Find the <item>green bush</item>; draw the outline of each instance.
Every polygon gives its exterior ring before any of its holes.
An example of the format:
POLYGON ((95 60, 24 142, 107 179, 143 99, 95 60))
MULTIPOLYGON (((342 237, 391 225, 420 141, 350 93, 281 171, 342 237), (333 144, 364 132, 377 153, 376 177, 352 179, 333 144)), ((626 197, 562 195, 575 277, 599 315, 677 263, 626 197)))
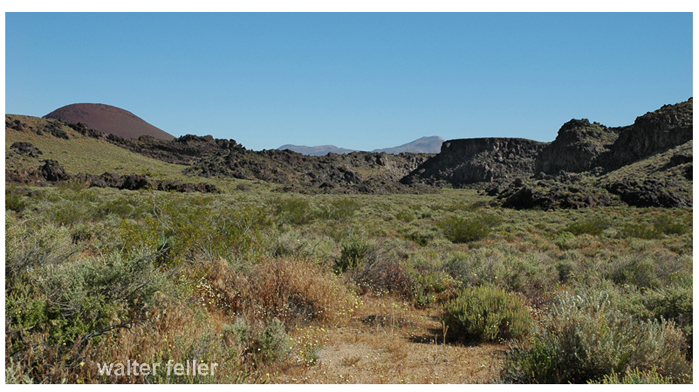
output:
POLYGON ((417 230, 410 231, 405 237, 409 240, 421 246, 426 246, 439 235, 432 231, 425 231, 415 229, 417 230))
POLYGON ((22 196, 10 193, 6 193, 5 198, 5 209, 17 212, 21 212, 26 208, 27 204, 26 200, 22 196))
POLYGON ((402 221, 407 223, 413 221, 415 218, 414 214, 411 211, 407 210, 402 210, 395 215, 395 218, 402 221))
POLYGON ((448 329, 447 335, 460 339, 474 339, 492 341, 521 337, 528 334, 533 324, 533 318, 522 301, 517 297, 498 288, 486 285, 467 289, 461 292, 459 296, 445 305, 442 320, 448 329))
POLYGON ((276 318, 265 324, 259 323, 251 325, 243 318, 238 317, 233 324, 227 324, 222 328, 221 335, 230 355, 234 357, 240 357, 243 361, 250 360, 255 364, 263 363, 267 364, 283 361, 291 352, 290 338, 285 329, 284 323, 276 318))
POLYGON ((683 351, 685 344, 683 334, 675 327, 673 322, 661 321, 640 321, 611 307, 605 295, 572 295, 565 293, 559 297, 543 330, 535 335, 529 347, 513 351, 506 361, 503 377, 506 382, 540 383, 583 383, 600 380, 614 373, 624 376, 632 369, 647 370, 656 367, 658 374, 675 382, 686 382, 691 374, 691 365, 685 360, 683 351))
POLYGON ((673 321, 685 335, 689 350, 689 355, 692 356, 693 340, 693 288, 691 284, 680 284, 678 283, 655 290, 648 290, 643 297, 643 304, 651 313, 653 317, 673 321))
POLYGON ((489 249, 477 249, 467 254, 461 253, 455 253, 444 265, 445 271, 468 287, 488 284, 500 287, 508 291, 515 291, 531 296, 536 296, 550 286, 554 285, 557 281, 557 272, 547 255, 542 253, 522 253, 506 254, 500 249, 487 248, 489 249))
POLYGON ((330 206, 325 206, 321 207, 320 217, 330 220, 343 221, 347 220, 353 217, 356 212, 361 206, 359 202, 355 200, 347 198, 341 199, 330 201, 330 206))
POLYGON ((583 234, 587 234, 591 235, 598 236, 609 226, 607 222, 603 219, 597 217, 593 217, 577 221, 565 227, 563 230, 571 233, 577 236, 583 234))
POLYGON ((655 219, 653 223, 653 227, 659 232, 668 235, 681 235, 690 232, 691 230, 692 223, 690 219, 682 218, 676 218, 666 215, 660 215, 655 219))
POLYGON ((604 272, 603 276, 619 285, 634 285, 641 289, 658 288, 676 282, 687 281, 691 279, 692 271, 691 259, 684 257, 680 257, 662 250, 658 251, 644 252, 622 257, 621 257, 609 263, 606 270, 604 272))
POLYGON ((652 225, 642 224, 629 223, 622 226, 619 232, 619 237, 624 238, 628 238, 630 237, 642 239, 655 239, 660 238, 661 233, 652 225))
POLYGON ((310 204, 307 200, 300 198, 292 198, 282 199, 281 198, 272 200, 271 204, 275 215, 278 219, 280 223, 289 223, 297 225, 306 224, 315 219, 316 215, 311 208, 310 204))
POLYGON ((491 228, 478 218, 465 218, 457 216, 452 216, 442 221, 439 225, 447 239, 455 243, 465 243, 479 240, 485 238, 490 234, 491 228))
POLYGON ((290 354, 291 350, 290 340, 288 335, 285 330, 284 323, 276 318, 273 319, 255 339, 252 345, 253 353, 266 363, 272 363, 282 361, 290 354))
POLYGON ((633 284, 638 287, 649 288, 659 287, 662 283, 658 277, 656 265, 650 257, 633 256, 633 257, 624 258, 613 265, 611 273, 611 278, 617 285, 633 284))
POLYGON ((352 235, 349 240, 342 245, 340 257, 335 261, 336 267, 336 272, 340 273, 348 270, 357 268, 369 254, 375 251, 375 245, 364 238, 359 236, 352 235))
POLYGON ((636 369, 631 370, 622 376, 615 372, 609 375, 605 375, 601 380, 595 381, 590 381, 589 384, 668 384, 672 383, 672 379, 665 377, 658 373, 656 368, 654 366, 652 369, 643 371, 636 369))

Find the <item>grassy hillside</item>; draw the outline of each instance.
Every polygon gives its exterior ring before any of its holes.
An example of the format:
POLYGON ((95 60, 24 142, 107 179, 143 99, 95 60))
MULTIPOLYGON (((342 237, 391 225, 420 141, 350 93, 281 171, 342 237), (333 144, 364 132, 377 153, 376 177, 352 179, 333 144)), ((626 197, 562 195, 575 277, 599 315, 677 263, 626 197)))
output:
POLYGON ((5 137, 5 152, 6 158, 11 151, 10 145, 20 141, 29 142, 44 153, 37 158, 21 157, 14 159, 6 159, 6 165, 8 169, 23 168, 37 168, 43 159, 55 159, 71 173, 79 173, 100 174, 107 172, 126 174, 146 172, 157 173, 167 178, 178 179, 183 178, 182 171, 186 166, 169 164, 131 152, 104 141, 81 135, 65 125, 61 127, 70 139, 57 138, 50 134, 38 135, 30 129, 43 129, 49 120, 27 116, 11 115, 7 117, 11 121, 17 120, 26 125, 26 129, 22 131, 6 128, 5 137))
POLYGON ((12 171, 20 169, 33 170, 40 166, 45 159, 54 159, 72 175, 80 173, 99 175, 106 172, 117 174, 141 174, 159 180, 213 183, 224 191, 232 190, 242 185, 252 189, 264 188, 269 189, 268 185, 257 182, 230 178, 212 179, 204 179, 199 176, 182 174, 188 166, 169 163, 133 152, 103 140, 82 135, 71 128, 55 120, 45 119, 29 116, 7 115, 5 135, 5 165, 7 170, 12 171), (15 153, 11 147, 16 142, 29 142, 43 153, 34 157, 15 153), (67 138, 57 137, 48 131, 52 126, 64 133, 67 138), (20 126, 6 126, 19 120, 20 126))

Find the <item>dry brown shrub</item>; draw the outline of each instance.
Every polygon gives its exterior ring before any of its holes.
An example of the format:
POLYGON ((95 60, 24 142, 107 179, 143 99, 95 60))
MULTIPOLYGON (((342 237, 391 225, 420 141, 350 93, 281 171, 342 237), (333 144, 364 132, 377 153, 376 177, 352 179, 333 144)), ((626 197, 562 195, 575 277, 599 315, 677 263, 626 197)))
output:
POLYGON ((333 274, 312 263, 293 259, 279 258, 263 259, 248 270, 233 270, 224 259, 217 261, 206 276, 207 287, 206 300, 217 309, 244 317, 250 322, 267 321, 277 318, 289 326, 305 324, 318 321, 328 324, 342 325, 348 318, 353 308, 353 297, 338 278, 333 274))

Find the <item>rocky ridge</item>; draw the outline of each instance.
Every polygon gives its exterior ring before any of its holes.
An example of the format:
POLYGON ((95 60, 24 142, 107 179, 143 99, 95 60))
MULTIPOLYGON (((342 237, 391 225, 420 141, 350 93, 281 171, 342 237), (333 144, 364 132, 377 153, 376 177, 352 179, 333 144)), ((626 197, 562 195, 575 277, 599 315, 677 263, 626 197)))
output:
POLYGON ((534 159, 548 144, 525 139, 515 138, 475 138, 467 139, 450 140, 443 143, 439 154, 425 162, 400 181, 405 184, 426 183, 431 185, 446 184, 457 187, 504 178, 519 176, 526 176, 534 174, 534 159))
MULTIPOLYGON (((383 152, 357 152, 319 156, 307 156, 287 150, 249 151, 235 141, 204 136, 187 135, 167 141, 147 136, 131 139, 101 133, 82 124, 68 124, 55 120, 46 120, 39 126, 28 126, 10 115, 6 116, 6 130, 14 130, 70 140, 66 130, 68 126, 83 136, 100 139, 145 156, 187 166, 184 173, 206 178, 225 177, 260 180, 280 184, 280 190, 307 193, 412 193, 436 192, 440 186, 475 187, 492 196, 505 208, 573 208, 625 204, 643 207, 692 207, 693 153, 692 135, 693 102, 691 98, 683 103, 668 105, 639 117, 629 126, 613 128, 584 119, 574 119, 562 125, 556 139, 551 143, 515 138, 483 138, 450 140, 443 143, 439 154, 387 154, 383 152)), ((50 176, 63 176, 60 172, 37 170, 32 173, 6 173, 7 180, 22 182, 25 177, 51 182, 50 176)), ((7 153, 37 157, 43 152, 27 143, 14 143, 7 153)), ((120 188, 127 182, 106 177, 88 179, 97 184, 116 184, 120 188)))

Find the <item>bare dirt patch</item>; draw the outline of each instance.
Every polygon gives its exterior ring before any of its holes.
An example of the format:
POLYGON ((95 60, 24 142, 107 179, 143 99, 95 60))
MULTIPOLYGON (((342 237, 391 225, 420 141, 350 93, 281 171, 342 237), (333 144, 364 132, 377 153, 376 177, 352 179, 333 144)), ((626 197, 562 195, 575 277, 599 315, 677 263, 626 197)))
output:
POLYGON ((299 348, 294 354, 297 358, 297 365, 282 369, 266 378, 273 383, 357 383, 366 384, 389 383, 489 383, 497 381, 507 346, 495 344, 444 344, 443 330, 435 310, 417 310, 394 298, 363 297, 363 303, 358 309, 348 326, 326 329, 299 329, 293 335, 299 348), (303 353, 300 342, 317 342, 314 361, 308 362, 308 353, 303 353))

